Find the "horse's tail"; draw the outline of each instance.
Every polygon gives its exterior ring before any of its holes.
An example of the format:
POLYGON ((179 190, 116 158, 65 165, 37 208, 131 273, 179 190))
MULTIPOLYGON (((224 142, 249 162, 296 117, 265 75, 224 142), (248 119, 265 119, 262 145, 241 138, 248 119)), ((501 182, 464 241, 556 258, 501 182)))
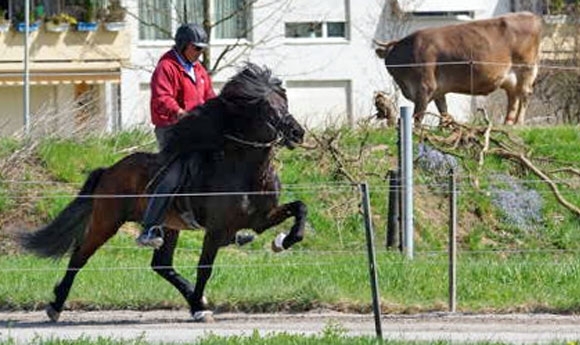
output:
POLYGON ((68 204, 52 222, 41 228, 33 232, 27 232, 19 235, 19 242, 22 247, 40 257, 51 257, 56 259, 60 258, 81 242, 85 234, 92 210, 93 198, 83 196, 92 195, 97 185, 101 176, 106 169, 100 168, 91 172, 78 195, 73 201, 68 204))

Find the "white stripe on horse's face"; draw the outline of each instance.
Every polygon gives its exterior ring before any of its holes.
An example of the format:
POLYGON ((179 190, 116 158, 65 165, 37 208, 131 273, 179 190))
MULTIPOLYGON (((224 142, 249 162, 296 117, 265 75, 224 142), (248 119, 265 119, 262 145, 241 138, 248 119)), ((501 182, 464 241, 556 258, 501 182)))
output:
POLYGON ((242 196, 241 205, 242 210, 248 213, 251 213, 249 212, 250 204, 250 200, 247 194, 245 194, 242 196))
POLYGON ((244 194, 242 197, 240 204, 240 208, 241 207, 243 212, 247 213, 249 215, 253 214, 256 210, 256 209, 251 203, 251 201, 248 194, 244 194))

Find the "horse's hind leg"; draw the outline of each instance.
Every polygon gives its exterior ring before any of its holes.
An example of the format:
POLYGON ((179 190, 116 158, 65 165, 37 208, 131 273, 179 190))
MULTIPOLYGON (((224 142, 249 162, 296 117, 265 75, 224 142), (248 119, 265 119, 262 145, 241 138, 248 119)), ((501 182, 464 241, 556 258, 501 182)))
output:
POLYGON ((287 236, 280 234, 273 243, 272 247, 274 251, 279 251, 287 249, 296 243, 302 241, 304 234, 305 222, 306 224, 307 206, 302 201, 298 200, 293 202, 281 205, 271 210, 263 221, 253 228, 257 233, 261 233, 271 227, 279 224, 288 218, 293 216, 296 220, 287 236))
POLYGON ((194 303, 193 297, 194 287, 189 281, 181 276, 173 267, 173 257, 179 235, 179 231, 173 231, 165 229, 164 234, 164 244, 157 250, 155 250, 151 263, 152 269, 158 274, 174 286, 183 296, 191 307, 194 303))
POLYGON ((63 306, 67 298, 76 275, 78 272, 84 265, 88 259, 81 254, 80 253, 80 249, 78 246, 74 251, 69 262, 66 273, 63 279, 55 286, 53 291, 55 296, 55 299, 47 305, 46 310, 47 315, 52 322, 57 322, 63 309, 63 306))
POLYGON ((77 273, 82 269, 89 259, 96 251, 100 247, 111 237, 115 234, 121 224, 110 223, 97 225, 94 218, 84 240, 80 245, 75 248, 72 254, 64 277, 55 287, 53 291, 55 295, 54 301, 49 303, 46 309, 47 314, 51 321, 56 322, 59 318, 77 273))

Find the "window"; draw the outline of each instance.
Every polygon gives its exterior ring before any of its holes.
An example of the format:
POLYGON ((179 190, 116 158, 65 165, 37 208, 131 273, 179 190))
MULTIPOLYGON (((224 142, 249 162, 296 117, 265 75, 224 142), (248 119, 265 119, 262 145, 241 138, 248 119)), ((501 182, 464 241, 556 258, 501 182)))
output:
POLYGON ((221 39, 229 39, 248 38, 248 33, 251 27, 250 24, 251 23, 250 8, 251 2, 246 0, 214 0, 214 20, 216 24, 215 31, 215 37, 221 39))
POLYGON ((350 0, 317 1, 307 0, 292 0, 284 11, 283 18, 285 25, 285 38, 318 39, 337 38, 343 40, 348 38, 349 33, 348 24, 349 16, 348 12, 350 0))
POLYGON ((346 38, 346 26, 345 22, 300 22, 296 23, 285 23, 285 37, 290 38, 316 38, 331 37, 346 38))
POLYGON ((285 32, 285 37, 296 37, 294 38, 303 37, 309 37, 311 38, 322 37, 322 23, 317 23, 312 22, 310 23, 286 23, 285 32))
POLYGON ((431 11, 427 12, 411 12, 412 17, 458 17, 469 18, 473 19, 474 17, 474 11, 431 11))
POLYGON ((199 24, 203 23, 203 12, 204 14, 203 5, 203 0, 177 0, 176 4, 177 22, 182 23, 194 22, 199 24))
POLYGON ((327 29, 328 37, 346 37, 346 26, 344 22, 330 22, 328 23, 327 24, 327 29))
POLYGON ((140 20, 139 29, 139 39, 144 40, 164 40, 171 39, 173 36, 171 28, 171 2, 164 0, 151 0, 143 1, 139 1, 139 16, 140 20))
MULTIPOLYGON (((203 0, 139 0, 139 16, 141 20, 139 26, 139 39, 144 40, 164 40, 171 39, 179 24, 189 22, 203 23, 204 15, 203 0)), ((246 0, 211 0, 210 7, 211 22, 216 26, 212 29, 213 38, 220 39, 227 39, 248 38, 248 34, 251 27, 251 7, 252 1, 246 0)))

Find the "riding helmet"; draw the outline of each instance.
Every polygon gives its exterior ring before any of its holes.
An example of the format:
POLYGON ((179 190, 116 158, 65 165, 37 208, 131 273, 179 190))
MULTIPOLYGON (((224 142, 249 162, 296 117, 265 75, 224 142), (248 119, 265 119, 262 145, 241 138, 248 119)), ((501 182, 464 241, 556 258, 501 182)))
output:
POLYGON ((175 41, 177 49, 181 52, 191 43, 198 47, 203 48, 207 47, 208 37, 203 27, 197 24, 191 23, 182 24, 178 29, 175 35, 175 41))

